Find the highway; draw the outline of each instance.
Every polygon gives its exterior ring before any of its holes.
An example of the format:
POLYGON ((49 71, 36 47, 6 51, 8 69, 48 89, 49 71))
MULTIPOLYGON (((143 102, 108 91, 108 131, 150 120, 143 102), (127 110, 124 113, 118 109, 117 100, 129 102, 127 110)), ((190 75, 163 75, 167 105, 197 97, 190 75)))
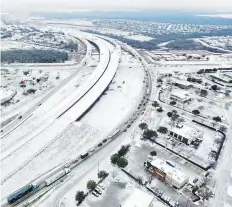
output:
MULTIPOLYGON (((79 172, 86 172, 86 166, 87 164, 88 166, 90 162, 92 167, 95 165, 93 160, 102 160, 102 156, 99 157, 99 153, 105 157, 105 153, 106 151, 108 155, 112 152, 112 148, 115 148, 115 143, 119 143, 124 140, 121 138, 125 136, 124 135, 120 136, 123 132, 127 130, 128 126, 132 124, 145 108, 144 103, 147 103, 148 98, 150 95, 151 91, 150 89, 148 94, 146 86, 148 82, 146 82, 144 88, 144 94, 146 97, 144 100, 142 97, 141 101, 138 101, 138 106, 141 102, 142 103, 142 107, 137 111, 133 111, 128 115, 128 119, 124 120, 122 124, 121 124, 116 132, 118 133, 115 136, 115 131, 112 132, 113 136, 102 138, 108 140, 106 143, 102 142, 103 145, 101 147, 95 146, 96 151, 92 152, 89 152, 90 155, 94 155, 95 156, 91 156, 86 160, 84 160, 84 162, 79 158, 78 162, 74 163, 70 160, 70 166, 68 166, 72 169, 71 174, 75 174, 76 171, 79 172), (115 138, 119 136, 119 138, 115 139, 115 138), (85 170, 83 171, 83 167, 85 170), (77 168, 75 167, 78 166, 77 168)), ((107 70, 107 75, 105 78, 105 84, 107 84, 107 77, 110 77, 115 74, 117 68, 117 64, 120 56, 118 54, 121 50, 119 45, 116 45, 116 49, 113 50, 111 54, 111 60, 113 60, 109 62, 108 68, 113 68, 109 70, 107 70)), ((35 179, 35 183, 41 184, 41 188, 40 189, 44 187, 44 180, 56 172, 64 168, 64 165, 58 168, 53 172, 51 172, 47 174, 42 179, 40 178, 36 181, 35 179)), ((20 205, 27 202, 34 197, 32 195, 32 198, 25 199, 27 200, 23 202, 20 205)), ((4 206, 7 206, 6 201, 2 201, 2 204, 5 203, 4 206)), ((149 83, 150 88, 151 90, 151 83, 148 78, 149 83)), ((92 96, 96 93, 95 90, 91 96, 92 96)), ((102 84, 102 88, 104 92, 104 90, 103 83, 102 84)), ((137 109, 137 106, 135 106, 135 109, 137 109)), ((69 186, 65 188, 70 188, 70 186, 69 186)), ((67 163, 64 164, 67 165, 67 163)), ((64 115, 65 116, 66 112, 64 115)))
POLYGON ((8 124, 2 128, 1 127, 2 132, 1 135, 1 139, 8 135, 11 132, 16 128, 20 126, 21 124, 27 120, 32 113, 34 111, 38 108, 40 104, 42 104, 46 101, 52 96, 56 93, 62 88, 69 82, 76 77, 76 76, 87 62, 88 62, 91 56, 92 52, 90 43, 87 40, 83 39, 83 44, 84 42, 87 48, 86 55, 76 67, 76 71, 71 75, 63 81, 55 88, 49 93, 41 100, 39 102, 22 114, 21 113, 22 118, 21 119, 17 119, 8 124))
MULTIPOLYGON (((80 93, 76 93, 75 96, 68 98, 69 101, 65 100, 57 107, 53 109, 48 113, 41 117, 41 125, 37 124, 36 130, 35 128, 26 136, 24 136, 24 140, 21 144, 20 141, 9 149, 11 150, 3 152, 3 156, 2 161, 8 160, 7 157, 13 153, 17 152, 18 150, 22 150, 21 147, 25 149, 31 149, 25 153, 16 153, 17 157, 14 165, 8 166, 8 172, 4 174, 2 180, 2 184, 24 166, 32 159, 39 154, 49 145, 65 130, 93 104, 104 91, 107 87, 112 79, 117 69, 117 65, 119 60, 120 54, 120 47, 114 48, 104 41, 100 39, 95 38, 93 41, 99 46, 101 55, 100 62, 95 70, 89 79, 84 85, 90 87, 92 90, 84 89, 85 88, 80 89, 80 93), (65 108, 69 108, 70 109, 63 114, 65 108), (98 76, 98 78, 93 77, 93 74, 98 76), (101 75, 99 75, 99 71, 101 71, 101 75), (80 99, 77 103, 78 97, 80 99), (62 116, 58 117, 60 113, 62 116), (86 94, 83 96, 84 91, 86 94), (97 81, 95 83, 93 80, 97 81), (93 81, 91 85, 90 82, 93 81), (110 56, 112 57, 110 60, 110 56)), ((12 155, 9 160, 16 159, 12 155)))

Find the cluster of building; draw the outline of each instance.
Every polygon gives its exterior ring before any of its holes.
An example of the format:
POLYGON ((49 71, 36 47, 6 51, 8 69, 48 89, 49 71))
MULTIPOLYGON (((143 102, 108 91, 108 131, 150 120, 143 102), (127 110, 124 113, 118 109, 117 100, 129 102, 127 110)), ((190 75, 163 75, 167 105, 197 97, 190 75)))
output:
POLYGON ((225 26, 217 25, 213 25, 181 24, 166 23, 152 22, 148 22, 129 20, 122 20, 124 19, 116 20, 110 20, 106 19, 108 20, 97 20, 92 23, 97 27, 105 27, 123 30, 125 31, 129 31, 135 33, 143 31, 143 33, 150 34, 160 35, 164 34, 183 33, 181 34, 198 33, 211 33, 209 32, 225 29, 231 29, 232 27, 231 25, 223 25, 225 26))

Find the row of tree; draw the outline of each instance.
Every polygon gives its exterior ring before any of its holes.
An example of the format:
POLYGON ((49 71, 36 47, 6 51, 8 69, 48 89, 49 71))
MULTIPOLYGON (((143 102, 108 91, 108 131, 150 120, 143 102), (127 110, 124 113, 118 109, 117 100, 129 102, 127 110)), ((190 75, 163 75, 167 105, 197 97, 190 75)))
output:
POLYGON ((65 52, 58 51, 54 50, 8 50, 6 51, 1 51, 1 62, 10 64, 11 63, 52 63, 63 62, 67 60, 68 60, 68 54, 65 52))

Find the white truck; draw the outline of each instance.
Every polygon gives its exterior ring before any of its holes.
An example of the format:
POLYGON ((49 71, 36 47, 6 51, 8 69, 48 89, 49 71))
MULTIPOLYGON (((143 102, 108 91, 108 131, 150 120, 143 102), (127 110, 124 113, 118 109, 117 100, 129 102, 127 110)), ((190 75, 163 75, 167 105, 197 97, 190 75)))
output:
POLYGON ((70 172, 71 170, 68 168, 64 168, 63 170, 59 171, 47 179, 45 181, 45 185, 48 186, 53 183, 57 180, 59 179, 70 172))

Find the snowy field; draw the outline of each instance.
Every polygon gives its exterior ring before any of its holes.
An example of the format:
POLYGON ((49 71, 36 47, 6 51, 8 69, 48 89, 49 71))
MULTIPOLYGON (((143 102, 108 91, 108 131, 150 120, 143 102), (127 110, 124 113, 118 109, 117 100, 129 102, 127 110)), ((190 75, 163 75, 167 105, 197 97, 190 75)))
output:
POLYGON ((108 89, 103 95, 100 99, 88 113, 81 121, 86 124, 87 124, 96 129, 102 131, 110 131, 114 129, 118 125, 122 123, 124 119, 126 119, 129 113, 134 111, 134 106, 135 108, 143 93, 143 82, 144 72, 142 67, 140 63, 130 55, 124 52, 121 57, 121 62, 117 71, 116 75, 113 80, 108 89))

